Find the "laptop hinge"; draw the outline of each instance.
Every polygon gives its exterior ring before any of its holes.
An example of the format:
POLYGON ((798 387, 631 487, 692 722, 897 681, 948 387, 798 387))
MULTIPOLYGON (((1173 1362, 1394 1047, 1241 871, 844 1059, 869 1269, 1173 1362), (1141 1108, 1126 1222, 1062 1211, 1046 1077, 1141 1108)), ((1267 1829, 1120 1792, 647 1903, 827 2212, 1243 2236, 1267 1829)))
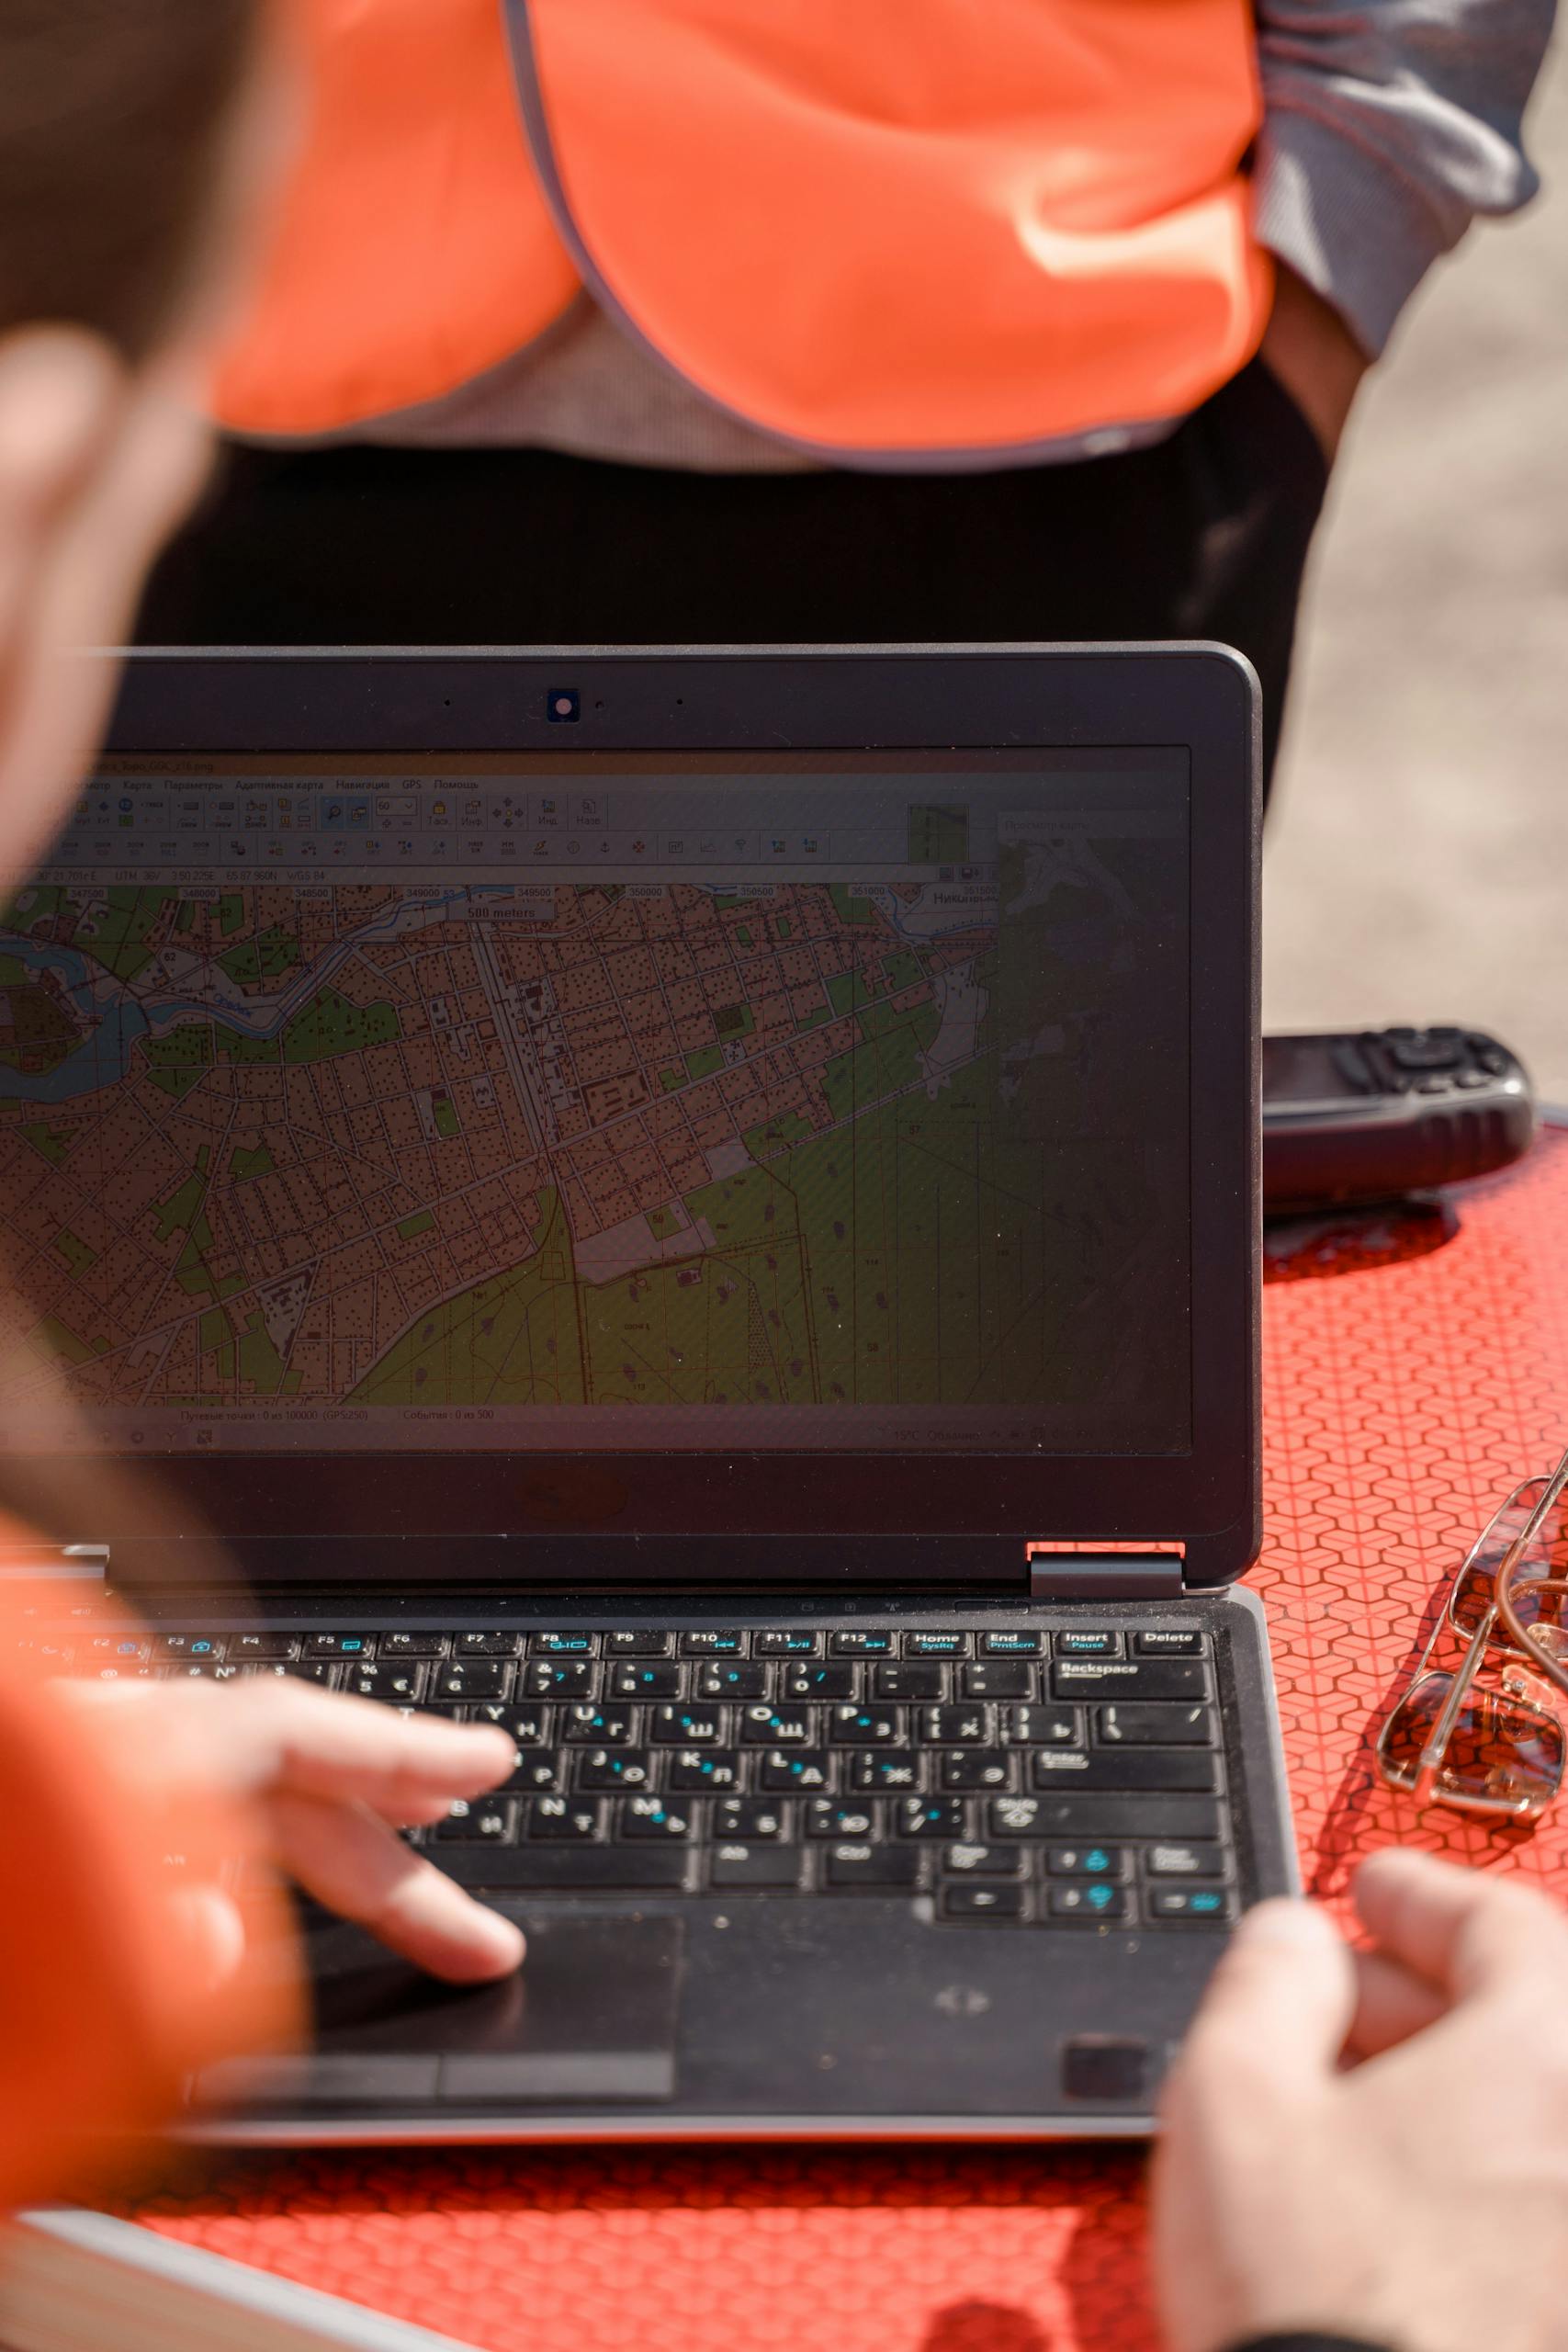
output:
POLYGON ((1025 1545, 1031 1598, 1056 1600, 1138 1599, 1177 1599, 1183 1594, 1184 1545, 1178 1544, 1085 1544, 1037 1542, 1025 1545))
POLYGON ((0 1544, 0 1582, 25 1582, 60 1580, 105 1582, 108 1573, 109 1549, 107 1545, 82 1544, 58 1547, 45 1544, 0 1544))

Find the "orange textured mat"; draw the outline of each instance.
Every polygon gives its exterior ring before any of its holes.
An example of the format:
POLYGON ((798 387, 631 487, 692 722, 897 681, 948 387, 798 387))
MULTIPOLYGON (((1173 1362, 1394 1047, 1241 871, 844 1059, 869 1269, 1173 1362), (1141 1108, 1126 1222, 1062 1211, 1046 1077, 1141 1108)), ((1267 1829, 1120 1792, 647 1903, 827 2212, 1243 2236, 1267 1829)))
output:
MULTIPOLYGON (((773 2152, 439 2153, 222 2160, 200 2189, 142 2206, 147 2226, 417 2322, 491 2352, 1143 2352, 1156 2341, 1144 2281, 1141 2160, 1135 2153, 794 2150, 773 2152)), ((1485 1831, 1438 1813, 1419 1823, 1372 1781, 1369 1735, 1416 1656, 1438 1585, 1507 1487, 1554 1461, 1568 1437, 1568 1134, 1553 1132, 1516 1171, 1457 1195, 1453 1205, 1354 1225, 1301 1226, 1270 1238, 1266 1306, 1267 1547, 1255 1579, 1268 1605, 1305 1876, 1318 1892, 1339 1895, 1354 1855, 1396 1838, 1554 1880, 1568 1863, 1568 1800, 1532 1835, 1485 1831)))

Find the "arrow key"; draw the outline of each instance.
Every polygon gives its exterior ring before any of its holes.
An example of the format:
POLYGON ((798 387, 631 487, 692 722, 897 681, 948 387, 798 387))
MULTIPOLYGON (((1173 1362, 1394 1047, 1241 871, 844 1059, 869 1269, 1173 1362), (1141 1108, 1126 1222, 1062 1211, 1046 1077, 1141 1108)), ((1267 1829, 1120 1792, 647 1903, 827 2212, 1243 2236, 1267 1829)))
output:
POLYGON ((1127 1849, 1120 1846, 1089 1843, 1076 1846, 1052 1845, 1046 1850, 1046 1870, 1050 1876, 1063 1878, 1120 1880, 1127 1874, 1127 1849))
POLYGON ((1088 1883, 1054 1884, 1049 1888, 1048 1907, 1052 1919, 1075 1921, 1079 1924, 1100 1924, 1129 1921, 1132 1915, 1130 1897, 1126 1890, 1100 1880, 1088 1883))
POLYGON ((942 1886, 938 1915, 944 1919, 1016 1921, 1023 1916, 1023 1889, 1019 1884, 960 1883, 942 1886))

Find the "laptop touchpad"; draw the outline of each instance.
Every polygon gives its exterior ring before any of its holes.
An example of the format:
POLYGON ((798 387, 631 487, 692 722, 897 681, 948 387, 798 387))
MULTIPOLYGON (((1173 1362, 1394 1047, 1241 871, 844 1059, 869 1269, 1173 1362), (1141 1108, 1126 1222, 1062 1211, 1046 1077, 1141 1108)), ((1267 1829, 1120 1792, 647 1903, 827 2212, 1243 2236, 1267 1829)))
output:
POLYGON ((498 1984, 464 1990, 441 1985, 388 1955, 359 1932, 339 1927, 322 1928, 309 1939, 316 2011, 316 2074, 345 2084, 351 2074, 400 2075, 411 2089, 416 2079, 441 2106, 479 2107, 538 2103, 667 2101, 675 2093, 675 2038, 685 1928, 680 1919, 624 1914, 545 1918, 521 1914, 529 1947, 522 1972, 498 1984))

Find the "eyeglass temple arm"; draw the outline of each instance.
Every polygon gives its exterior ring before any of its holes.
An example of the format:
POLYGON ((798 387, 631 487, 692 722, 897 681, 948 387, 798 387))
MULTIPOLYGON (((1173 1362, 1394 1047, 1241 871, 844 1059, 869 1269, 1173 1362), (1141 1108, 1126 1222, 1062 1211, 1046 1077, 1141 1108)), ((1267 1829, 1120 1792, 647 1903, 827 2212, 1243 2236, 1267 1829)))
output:
POLYGON ((1429 1802, 1456 1724, 1482 1661, 1499 1613, 1495 1600, 1477 1623, 1462 1662, 1454 1676, 1446 1699, 1418 1758, 1413 1790, 1414 1800, 1418 1805, 1429 1802))
MULTIPOLYGON (((1517 1615, 1511 1586, 1512 1575, 1521 1557, 1535 1541, 1547 1516, 1568 1486, 1568 1451, 1563 1452, 1527 1523, 1509 1546, 1495 1575, 1493 1587, 1495 1613, 1500 1614, 1510 1637, 1561 1688, 1568 1691, 1568 1675, 1542 1651, 1539 1651, 1517 1615)), ((1526 1579, 1527 1587, 1551 1581, 1548 1579, 1526 1579)))
MULTIPOLYGON (((1493 1600, 1475 1630, 1465 1657, 1418 1759, 1413 1792, 1418 1805, 1429 1801, 1457 1722, 1501 1611, 1495 1596, 1506 1589, 1508 1577, 1568 1484, 1568 1453, 1564 1451, 1526 1524, 1511 1543, 1493 1575, 1493 1600)), ((1522 1645, 1528 1657, 1536 1655, 1532 1645, 1509 1618, 1509 1630, 1522 1645)))

